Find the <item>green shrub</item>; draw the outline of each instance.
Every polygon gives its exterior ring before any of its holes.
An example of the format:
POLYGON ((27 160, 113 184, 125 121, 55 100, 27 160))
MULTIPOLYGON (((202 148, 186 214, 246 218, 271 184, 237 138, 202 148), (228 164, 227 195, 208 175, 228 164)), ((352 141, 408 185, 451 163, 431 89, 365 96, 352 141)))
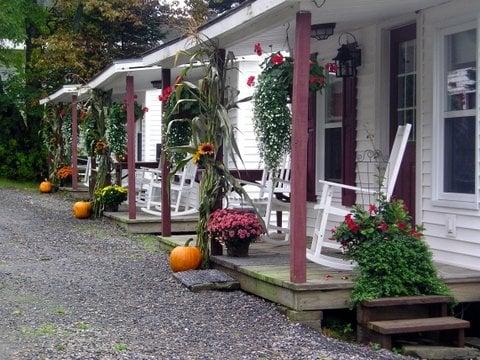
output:
POLYGON ((382 196, 378 206, 370 205, 367 210, 360 206, 355 206, 352 211, 338 227, 333 230, 333 238, 340 242, 347 256, 357 262, 358 266, 357 273, 354 279, 354 287, 351 301, 355 304, 368 300, 384 297, 427 295, 449 295, 449 291, 446 285, 438 278, 429 247, 423 239, 422 228, 416 225, 412 225, 412 219, 401 200, 386 201, 382 196))

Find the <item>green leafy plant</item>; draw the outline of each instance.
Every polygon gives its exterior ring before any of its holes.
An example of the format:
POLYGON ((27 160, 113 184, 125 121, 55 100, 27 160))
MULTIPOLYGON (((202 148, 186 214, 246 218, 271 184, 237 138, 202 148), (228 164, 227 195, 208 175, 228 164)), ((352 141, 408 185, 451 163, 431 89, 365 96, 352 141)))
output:
POLYGON ((65 161, 69 161, 67 162, 70 163, 72 146, 72 121, 71 112, 67 111, 64 116, 61 128, 62 138, 63 139, 64 155, 65 161))
POLYGON ((123 156, 125 153, 127 143, 126 124, 126 114, 125 110, 123 106, 117 103, 113 103, 110 108, 107 124, 106 135, 107 140, 110 146, 110 151, 118 156, 123 156))
POLYGON ((387 201, 382 195, 378 207, 371 204, 367 210, 360 206, 355 206, 352 211, 338 227, 333 230, 333 239, 340 242, 347 256, 358 263, 358 273, 354 280, 354 288, 352 292, 352 303, 356 304, 368 300, 385 297, 425 295, 450 295, 448 288, 438 277, 429 248, 423 239, 422 228, 412 224, 412 220, 401 200, 387 201))
MULTIPOLYGON (((273 54, 262 63, 263 71, 259 76, 253 98, 254 104, 254 127, 258 143, 260 154, 266 165, 270 169, 276 169, 279 165, 282 158, 290 152, 292 115, 288 104, 291 100, 293 81, 294 60, 290 57, 285 57, 279 52, 273 54)), ((309 85, 311 91, 322 90, 326 84, 326 79, 324 69, 317 61, 311 60, 309 85)), ((258 55, 263 54, 259 43, 254 47, 258 55)), ((255 79, 251 77, 247 83, 250 87, 255 79)))
MULTIPOLYGON (((128 191, 126 187, 115 185, 109 185, 95 191, 94 198, 94 202, 99 204, 99 210, 107 206, 117 206, 126 200, 127 198, 128 191)), ((101 214, 96 214, 97 217, 101 214)))

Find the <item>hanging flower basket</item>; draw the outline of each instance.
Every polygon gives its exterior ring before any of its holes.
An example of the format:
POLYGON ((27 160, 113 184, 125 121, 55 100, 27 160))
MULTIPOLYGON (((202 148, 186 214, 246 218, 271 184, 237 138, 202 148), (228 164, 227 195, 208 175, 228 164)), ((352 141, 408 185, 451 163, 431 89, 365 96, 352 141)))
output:
MULTIPOLYGON (((255 91, 253 96, 254 106, 254 127, 259 147, 260 154, 268 169, 274 169, 278 167, 283 157, 290 152, 292 114, 288 104, 292 102, 294 58, 284 56, 280 51, 266 58, 262 64, 263 70, 257 79, 249 77, 247 81, 247 86, 255 86, 255 91)), ((321 91, 326 85, 325 69, 315 60, 310 60, 310 72, 309 87, 310 91, 321 91)), ((256 44, 254 50, 258 55, 262 55, 262 50, 260 44, 256 44)))

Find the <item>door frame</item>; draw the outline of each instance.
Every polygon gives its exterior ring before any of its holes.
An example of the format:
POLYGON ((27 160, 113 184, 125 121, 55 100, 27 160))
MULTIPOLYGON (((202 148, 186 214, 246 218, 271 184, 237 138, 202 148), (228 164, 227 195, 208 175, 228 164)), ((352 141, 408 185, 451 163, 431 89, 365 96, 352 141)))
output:
MULTIPOLYGON (((414 148, 412 156, 414 157, 414 187, 410 196, 411 203, 414 208, 410 214, 414 222, 419 218, 420 211, 421 185, 421 156, 421 144, 418 140, 422 137, 417 135, 421 130, 419 111, 421 104, 419 80, 422 77, 420 71, 422 67, 419 44, 418 31, 418 22, 408 22, 388 29, 388 40, 386 45, 388 68, 388 96, 385 97, 388 105, 388 122, 387 141, 389 153, 393 143, 398 125, 397 108, 392 106, 398 99, 398 91, 392 86, 396 79, 396 74, 393 70, 392 65, 396 61, 396 69, 398 69, 398 53, 392 45, 394 42, 398 44, 404 41, 415 40, 415 127, 413 128, 414 134, 414 148), (401 33, 397 33, 395 39, 392 38, 392 32, 402 29, 401 33), (396 119, 397 126, 391 126, 394 118, 396 119)), ((397 180, 397 184, 401 177, 400 173, 397 180)), ((408 146, 406 152, 408 151, 408 146)))

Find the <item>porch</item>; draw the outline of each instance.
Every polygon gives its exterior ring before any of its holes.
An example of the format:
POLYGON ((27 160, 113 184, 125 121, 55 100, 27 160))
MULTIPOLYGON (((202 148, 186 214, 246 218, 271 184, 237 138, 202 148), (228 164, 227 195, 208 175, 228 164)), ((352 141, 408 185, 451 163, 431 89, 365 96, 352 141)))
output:
MULTIPOLYGON (((350 307, 349 300, 353 284, 352 280, 353 272, 337 270, 309 262, 307 264, 307 281, 303 283, 295 283, 290 280, 290 251, 288 245, 273 245, 263 242, 252 243, 250 250, 250 256, 246 258, 235 258, 222 255, 211 256, 212 266, 226 272, 239 281, 242 290, 296 311, 318 311, 334 309, 346 309, 350 307)), ((462 303, 480 301, 480 271, 469 270, 454 266, 436 263, 439 275, 447 284, 451 290, 457 302, 462 303)), ((190 236, 159 237, 162 248, 171 249, 179 245, 183 245, 190 236)))

